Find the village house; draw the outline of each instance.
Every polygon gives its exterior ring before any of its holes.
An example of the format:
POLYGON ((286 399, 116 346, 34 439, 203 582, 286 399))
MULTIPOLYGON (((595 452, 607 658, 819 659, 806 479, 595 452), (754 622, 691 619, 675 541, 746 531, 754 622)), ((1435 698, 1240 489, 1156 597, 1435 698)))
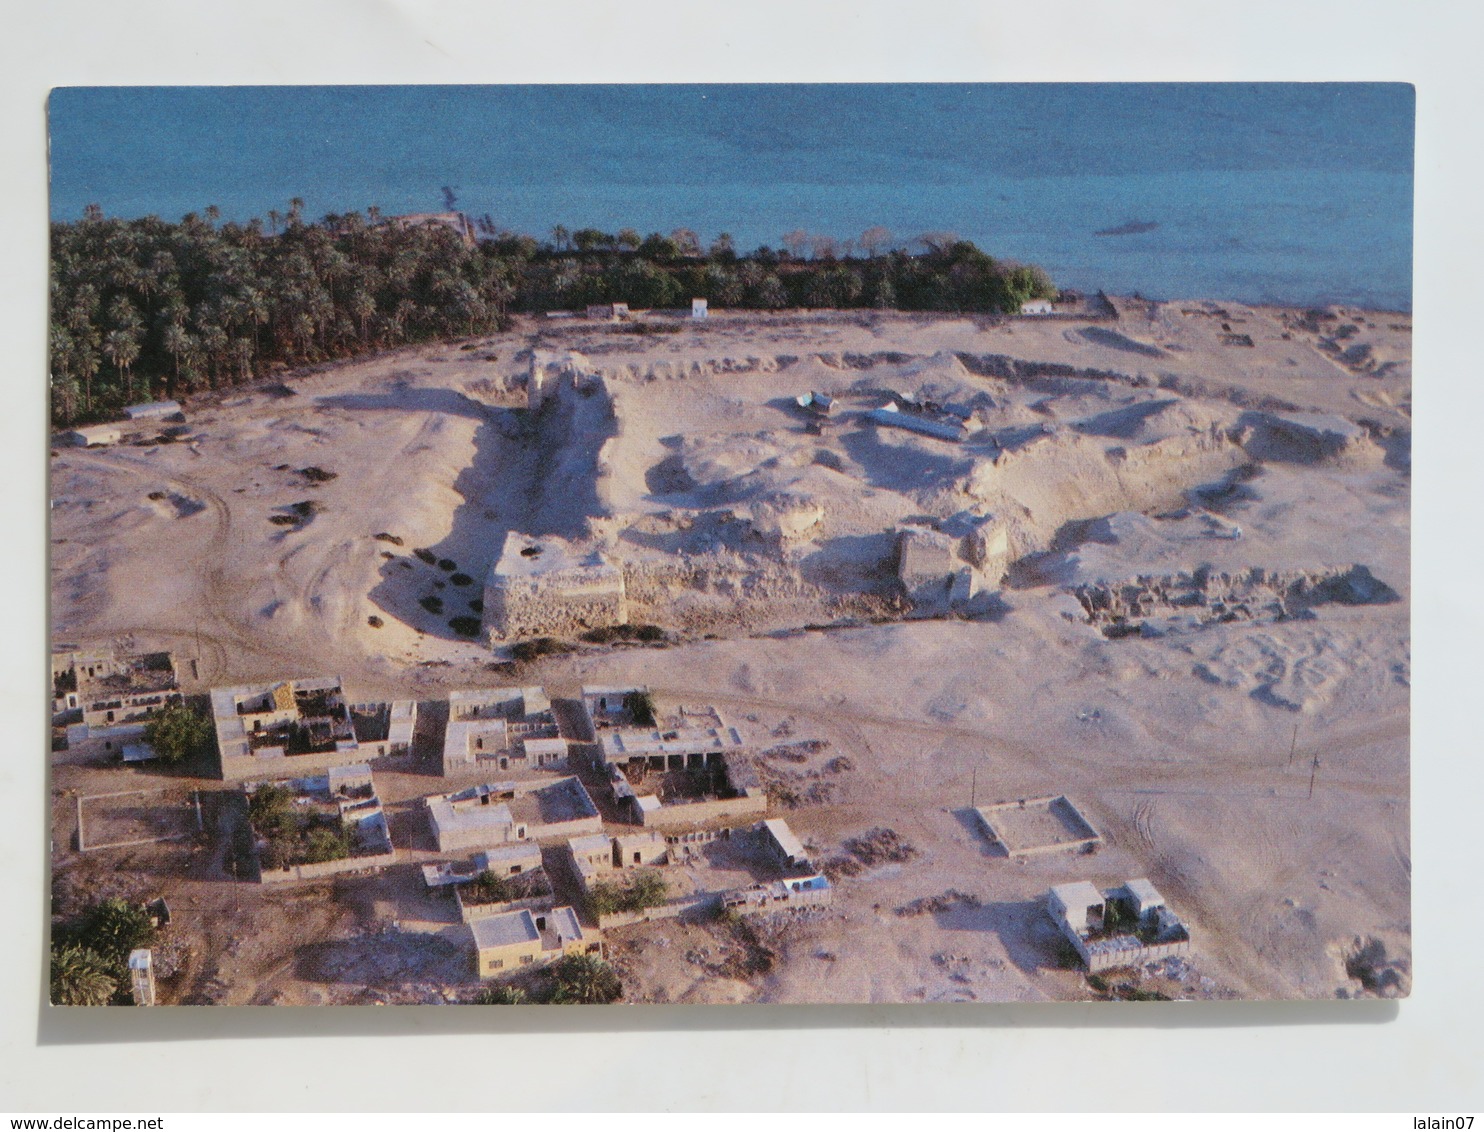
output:
POLYGON ((184 419, 182 407, 176 400, 163 400, 129 406, 123 410, 125 417, 131 421, 172 421, 184 419))
POLYGON ((59 445, 85 448, 115 445, 121 441, 123 433, 119 425, 109 424, 98 424, 87 426, 80 426, 59 434, 58 441, 59 445))
POLYGON ((474 951, 477 976, 481 979, 504 976, 529 966, 548 963, 567 955, 592 954, 601 955, 603 951, 601 937, 596 931, 583 928, 571 907, 559 907, 547 912, 520 909, 480 919, 469 925, 474 951))
POLYGON ((703 320, 708 318, 708 300, 704 298, 693 298, 691 302, 691 318, 694 320, 703 320))
POLYGON ((534 841, 518 841, 475 853, 467 863, 439 862, 422 865, 422 872, 427 888, 438 888, 469 883, 486 872, 503 879, 539 870, 544 866, 539 844, 534 841))
POLYGON ((482 784, 451 793, 430 796, 425 799, 431 825, 440 853, 470 849, 492 849, 518 841, 556 840, 601 831, 602 821, 598 811, 578 777, 568 777, 550 781, 482 784))
POLYGON ((809 860, 807 851, 784 819, 765 819, 755 827, 765 851, 780 869, 786 873, 802 871, 811 873, 815 871, 809 860))
POLYGON ((288 791, 290 821, 266 830, 254 827, 254 846, 259 862, 259 881, 266 884, 314 880, 341 873, 382 867, 395 862, 395 851, 384 809, 375 789, 371 767, 365 763, 331 767, 322 775, 248 783, 243 787, 253 813, 253 797, 267 786, 288 791), (322 858, 313 848, 317 829, 340 832, 347 844, 337 852, 349 854, 322 858))
POLYGON ((73 752, 120 755, 132 747, 138 762, 154 754, 141 740, 150 717, 166 707, 183 702, 174 661, 168 652, 118 657, 111 649, 52 653, 53 724, 65 727, 67 749, 73 752))
POLYGON ((824 875, 810 875, 757 884, 723 893, 721 903, 724 910, 741 915, 770 913, 831 905, 833 901, 833 886, 824 875))
POLYGON ((1190 933, 1149 880, 1142 877, 1105 891, 1085 880, 1053 887, 1046 897, 1046 910, 1091 973, 1115 967, 1135 966, 1177 955, 1189 953, 1190 933))
POLYGON ((607 774, 610 797, 629 822, 661 829, 691 828, 717 820, 755 816, 767 810, 767 798, 738 730, 725 722, 714 707, 685 708, 659 722, 646 687, 583 686, 582 693, 583 723, 587 734, 596 740, 596 765, 607 774))
POLYGON ((262 776, 307 775, 363 759, 386 756, 408 750, 415 725, 416 707, 410 700, 385 704, 348 704, 339 677, 326 677, 212 689, 211 703, 224 780, 235 781, 262 776))
POLYGON ((566 768, 569 751, 568 741, 561 736, 548 698, 540 686, 453 692, 449 698, 449 716, 443 748, 442 765, 444 776, 482 767, 504 773, 566 768))

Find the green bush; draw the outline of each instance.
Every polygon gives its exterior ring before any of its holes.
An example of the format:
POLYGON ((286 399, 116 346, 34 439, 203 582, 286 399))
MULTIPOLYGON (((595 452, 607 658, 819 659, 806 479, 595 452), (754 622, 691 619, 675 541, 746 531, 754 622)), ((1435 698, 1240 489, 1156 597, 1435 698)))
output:
POLYGON ((184 704, 172 704, 151 716, 145 727, 144 740, 164 763, 175 765, 207 752, 212 744, 212 728, 209 720, 184 704))
POLYGON ((610 1004, 622 998, 623 988, 620 978, 610 965, 592 955, 570 955, 564 957, 555 964, 552 972, 555 985, 549 1001, 555 1004, 610 1004))
POLYGON ((527 1003, 527 996, 525 991, 519 988, 501 985, 484 988, 471 1002, 475 1005, 521 1005, 527 1003))
POLYGON ((545 656, 560 655, 571 651, 571 646, 564 642, 548 636, 518 642, 510 648, 512 657, 519 661, 532 661, 545 656))
POLYGON ((638 726, 655 727, 657 719, 655 703, 650 693, 641 691, 628 693, 625 697, 624 704, 638 726))
POLYGON ((468 886, 467 892, 470 902, 484 904, 504 903, 512 899, 513 895, 510 884, 486 868, 468 886))
POLYGON ((638 873, 626 886, 599 880, 590 886, 588 894, 589 909, 596 917, 621 912, 639 912, 664 904, 668 893, 668 886, 663 877, 655 870, 646 870, 638 873))
POLYGON ((119 972, 124 971, 129 953, 135 949, 151 946, 156 936, 156 931, 149 916, 141 906, 119 898, 110 898, 92 907, 84 917, 76 942, 82 947, 95 953, 119 972))
POLYGON ((66 945, 52 950, 50 969, 50 1002, 55 1005, 76 1006, 95 1006, 109 1004, 118 989, 120 981, 108 961, 91 949, 76 945, 66 945))

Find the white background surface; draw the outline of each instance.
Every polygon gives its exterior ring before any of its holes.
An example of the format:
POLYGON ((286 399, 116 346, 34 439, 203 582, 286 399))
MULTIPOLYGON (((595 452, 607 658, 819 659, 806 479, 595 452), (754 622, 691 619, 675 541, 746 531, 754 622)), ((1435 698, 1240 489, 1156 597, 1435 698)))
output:
POLYGON ((0 964, 0 1111, 145 1113, 172 1110, 846 1107, 1467 1110, 1481 1108, 1481 858, 1480 641, 1481 366, 1474 341, 1480 326, 1482 25, 1471 5, 1244 1, 1236 4, 1123 2, 901 3, 480 3, 473 0, 270 0, 213 4, 10 0, 0 11, 0 373, 4 394, 0 528, 10 536, 0 564, 8 595, 0 639, 0 895, 6 944, 0 964), (46 1012, 43 993, 45 697, 45 95, 54 84, 1067 80, 1406 80, 1418 86, 1413 727, 1414 995, 1405 1002, 1012 1007, 666 1008, 511 1010, 196 1010, 46 1012))

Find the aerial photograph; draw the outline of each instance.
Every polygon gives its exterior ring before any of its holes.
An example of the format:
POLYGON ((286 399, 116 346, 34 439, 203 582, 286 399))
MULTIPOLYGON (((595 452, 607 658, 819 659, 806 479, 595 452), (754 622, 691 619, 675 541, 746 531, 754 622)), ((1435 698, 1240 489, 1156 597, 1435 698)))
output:
POLYGON ((777 85, 58 87, 50 96, 50 992, 55 1006, 885 1003, 1402 999, 1413 984, 1409 814, 1413 87, 1398 83, 777 85))

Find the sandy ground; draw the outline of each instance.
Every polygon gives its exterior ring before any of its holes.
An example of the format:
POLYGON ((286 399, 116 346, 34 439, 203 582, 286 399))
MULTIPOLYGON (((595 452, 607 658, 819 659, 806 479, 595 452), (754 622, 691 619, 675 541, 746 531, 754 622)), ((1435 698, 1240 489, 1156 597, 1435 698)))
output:
MULTIPOLYGON (((870 828, 892 828, 916 854, 843 879, 834 909, 760 926, 750 941, 717 924, 643 925, 611 934, 630 998, 655 1001, 978 1001, 1086 997, 1086 982, 1054 964, 1054 944, 1036 903, 1051 883, 1149 876, 1193 927, 1191 964, 1149 982, 1175 997, 1330 997, 1359 990, 1342 963, 1357 938, 1378 937, 1403 964, 1410 959, 1408 790, 1410 322, 1404 315, 1120 301, 1117 322, 949 319, 893 315, 721 316, 677 334, 640 337, 589 324, 528 324, 495 339, 399 353, 188 406, 190 434, 175 444, 59 452, 52 460, 54 640, 175 651, 193 688, 284 676, 338 673, 358 698, 496 684, 490 649, 459 637, 446 622, 475 598, 505 530, 605 537, 642 577, 635 613, 677 635, 670 648, 591 648, 524 667, 518 680, 571 696, 582 682, 645 682, 668 698, 713 703, 761 741, 782 729, 828 742, 808 763, 763 762, 814 799, 781 813, 822 860, 870 828), (1067 586, 1189 571, 1205 563, 1222 572, 1366 567, 1400 597, 1387 605, 1321 605, 1311 619, 1222 623, 1153 638, 1107 639, 1078 617, 1067 586), (859 620, 892 614, 889 529, 904 519, 944 520, 964 510, 1010 517, 1021 559, 991 610, 973 620, 859 620), (996 858, 965 813, 970 803, 1067 792, 1107 838, 1094 857, 996 858), (575 411, 531 422, 519 408, 531 350, 577 350, 601 378, 615 428, 575 411), (962 446, 858 426, 850 418, 886 390, 974 400, 977 432, 962 446), (739 536, 736 518, 797 497, 820 502, 825 517, 806 541, 778 552, 739 536), (1349 421, 1355 436, 1338 452, 1277 441, 1263 413, 1320 413, 1349 421), (787 400, 811 387, 841 397, 840 419, 814 434, 787 400), (699 562, 710 572, 676 584, 674 566, 699 562), (455 572, 422 563, 414 547, 454 561, 455 572), (270 522, 312 500, 311 517, 270 522), (418 599, 437 595, 445 613, 430 615, 418 599), (951 892, 927 910, 897 911, 951 892)), ((469 991, 467 961, 435 934, 448 912, 421 894, 412 862, 432 858, 416 799, 446 786, 417 758, 377 774, 404 864, 377 876, 270 892, 230 881, 220 829, 189 843, 75 854, 73 795, 159 785, 149 771, 55 766, 58 911, 96 893, 171 894, 191 958, 166 985, 173 1001, 439 1001, 469 991)))

